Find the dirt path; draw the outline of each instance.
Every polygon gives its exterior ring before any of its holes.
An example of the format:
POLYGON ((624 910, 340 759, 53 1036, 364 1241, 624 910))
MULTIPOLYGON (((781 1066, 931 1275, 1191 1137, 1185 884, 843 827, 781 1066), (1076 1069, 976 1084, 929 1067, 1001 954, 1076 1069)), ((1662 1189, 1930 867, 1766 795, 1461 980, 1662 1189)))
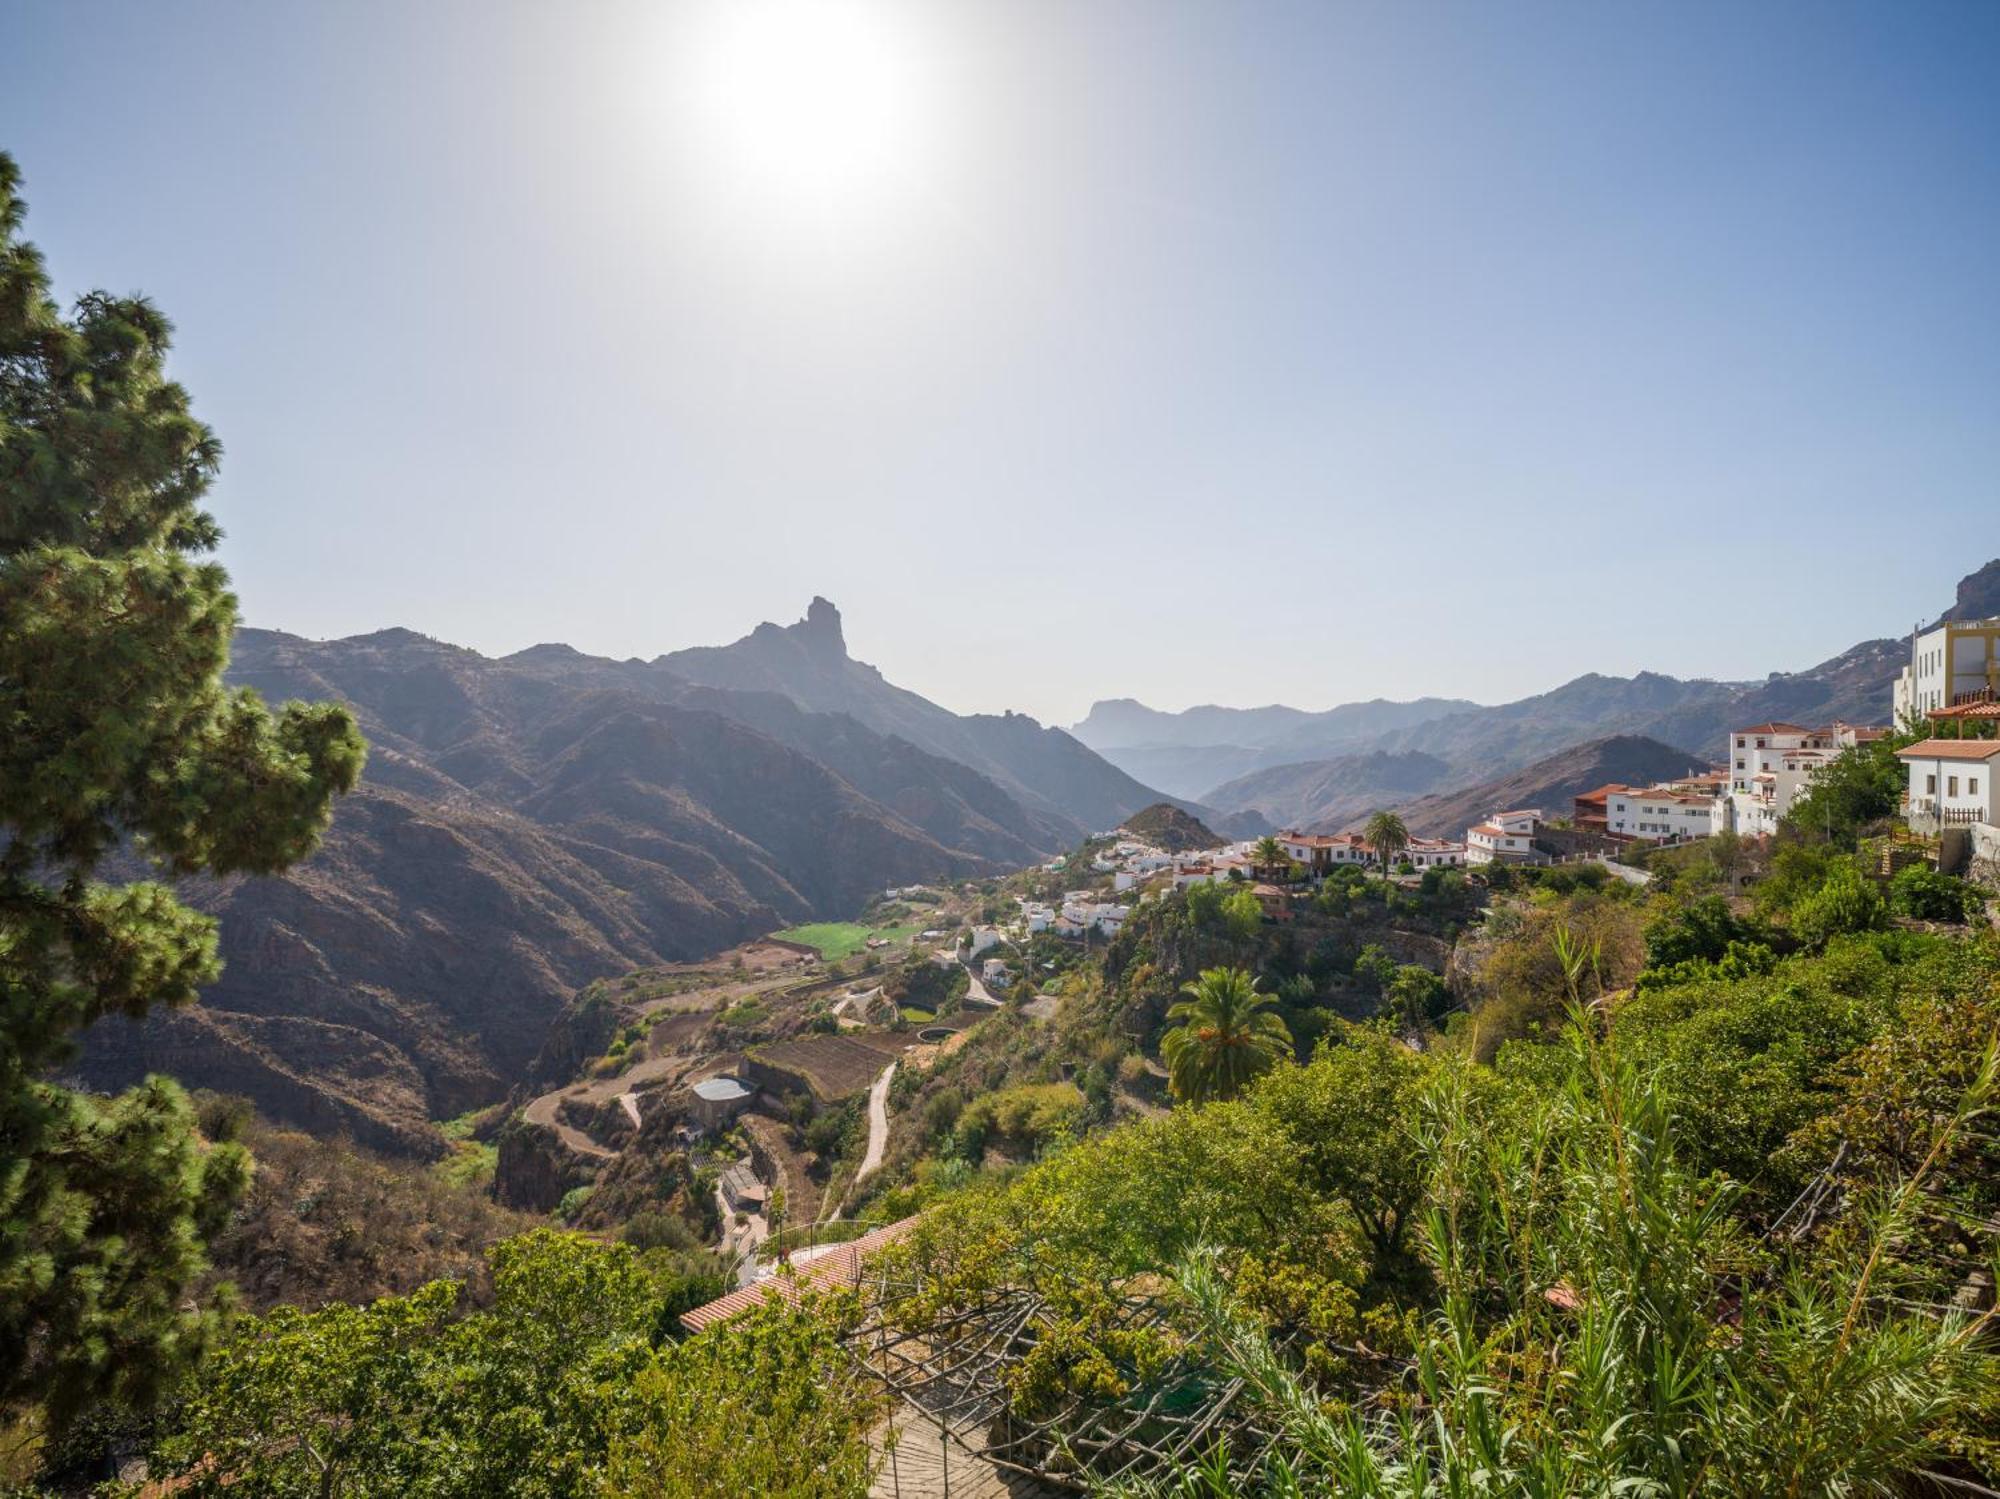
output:
POLYGON ((571 1149, 596 1157, 607 1157, 617 1154, 559 1118, 559 1108, 566 1098, 591 1106, 616 1098, 636 1128, 641 1122, 639 1102, 632 1092, 637 1086, 669 1075, 687 1066, 687 1058, 671 1055, 645 1059, 616 1076, 566 1086, 537 1097, 523 1110, 523 1117, 530 1123, 553 1129, 571 1149))
POLYGON ((864 1156, 854 1179, 856 1184, 880 1168, 885 1150, 888 1136, 887 1094, 897 1065, 893 1060, 884 1070, 871 1087, 868 1099, 869 1136, 864 1156))

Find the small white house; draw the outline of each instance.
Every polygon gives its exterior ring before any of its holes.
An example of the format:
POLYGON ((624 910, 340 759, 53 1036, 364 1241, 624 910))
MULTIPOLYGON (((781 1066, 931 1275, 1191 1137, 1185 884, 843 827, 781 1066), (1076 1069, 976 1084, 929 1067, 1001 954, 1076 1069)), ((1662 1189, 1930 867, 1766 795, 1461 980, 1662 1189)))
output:
POLYGON ((1995 782, 2000 776, 2000 740, 1926 739, 1896 752, 1908 771, 1907 816, 1912 827, 1928 832, 1947 826, 2000 825, 2000 793, 1996 793, 1995 782))
POLYGON ((983 962, 981 975, 983 983, 990 988, 999 989, 1005 988, 1011 981, 1011 974, 1004 960, 997 958, 989 958, 983 962))
POLYGON ((1462 867, 1467 861, 1467 847, 1466 843, 1447 840, 1412 837, 1402 855, 1419 871, 1434 868, 1462 867))
POLYGON ((969 955, 975 957, 982 952, 999 944, 1002 940, 1002 934, 996 926, 975 926, 971 929, 969 949, 969 955))

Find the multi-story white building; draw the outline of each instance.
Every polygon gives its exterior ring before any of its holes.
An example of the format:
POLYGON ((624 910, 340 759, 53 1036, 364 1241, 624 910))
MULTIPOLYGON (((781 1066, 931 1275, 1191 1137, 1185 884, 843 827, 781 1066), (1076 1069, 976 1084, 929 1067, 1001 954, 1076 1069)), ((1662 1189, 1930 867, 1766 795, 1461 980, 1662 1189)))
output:
POLYGON ((1896 752, 1908 770, 1907 815, 1912 828, 1933 833, 1943 827, 1982 824, 2000 826, 2000 791, 1995 784, 2000 778, 2000 740, 1928 739, 1910 745, 1896 752))
POLYGON ((1968 702, 2000 700, 2000 617, 1982 620, 1947 622, 1911 638, 1911 661, 1898 678, 1893 691, 1893 722, 1900 726, 1907 717, 1968 702))
POLYGON ((1540 863, 1547 857, 1534 848, 1534 838, 1542 820, 1539 809, 1495 812, 1488 820, 1469 829, 1466 840, 1466 863, 1477 866, 1498 863, 1540 863))
POLYGON ((1606 832, 1612 836, 1656 842, 1706 837, 1714 831, 1719 799, 1712 793, 1663 784, 1647 788, 1614 787, 1606 789, 1606 832))
POLYGON ((1732 731, 1727 746, 1728 791, 1718 807, 1711 830, 1732 831, 1745 836, 1770 835, 1819 770, 1842 750, 1835 731, 1782 722, 1770 722, 1732 731))

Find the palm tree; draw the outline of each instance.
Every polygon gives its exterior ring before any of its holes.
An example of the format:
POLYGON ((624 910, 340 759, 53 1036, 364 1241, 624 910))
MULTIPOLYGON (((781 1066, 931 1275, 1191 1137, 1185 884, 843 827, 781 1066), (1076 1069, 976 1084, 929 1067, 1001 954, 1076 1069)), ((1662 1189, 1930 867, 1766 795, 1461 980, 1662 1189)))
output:
POLYGON ((1378 811, 1370 818, 1363 831, 1364 840, 1373 847, 1380 861, 1384 880, 1388 880, 1392 860, 1407 848, 1410 840, 1407 827, 1399 816, 1389 811, 1378 811))
POLYGON ((1267 874, 1281 873, 1289 858, 1275 836, 1267 835, 1258 840, 1252 850, 1252 859, 1256 866, 1267 874))
POLYGON ((1169 1010, 1167 1020, 1178 1027, 1165 1033, 1161 1049, 1175 1096, 1194 1103, 1235 1097, 1248 1083, 1293 1049, 1292 1037, 1283 1019, 1270 1008, 1273 998, 1257 989, 1249 973, 1239 968, 1214 968, 1203 971, 1196 982, 1182 989, 1186 996, 1169 1010))

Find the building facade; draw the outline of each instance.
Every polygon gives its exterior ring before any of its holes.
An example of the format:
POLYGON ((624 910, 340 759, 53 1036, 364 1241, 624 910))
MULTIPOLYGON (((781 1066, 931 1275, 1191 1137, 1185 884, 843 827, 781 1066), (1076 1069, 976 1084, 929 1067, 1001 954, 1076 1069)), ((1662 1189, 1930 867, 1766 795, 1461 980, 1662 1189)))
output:
POLYGON ((1982 824, 2000 827, 2000 794, 1994 783, 2000 776, 2000 740, 1926 739, 1896 752, 1908 772, 1906 814, 1913 829, 1932 834, 1944 827, 1982 824))
POLYGON ((1951 621, 1912 637, 1910 663, 1902 672, 1893 688, 1893 723, 1899 726, 1908 718, 1933 709, 1955 707, 1967 702, 2000 700, 2000 617, 1973 621, 1951 621))
POLYGON ((1705 837, 1714 832, 1718 801, 1714 795, 1662 785, 1649 788, 1617 788, 1607 791, 1605 830, 1609 836, 1652 842, 1663 842, 1705 837))
POLYGON ((1546 863, 1546 856, 1534 847, 1534 840, 1542 819, 1539 810, 1496 812, 1486 821, 1469 829, 1466 840, 1466 863, 1475 866, 1502 863, 1546 863))

